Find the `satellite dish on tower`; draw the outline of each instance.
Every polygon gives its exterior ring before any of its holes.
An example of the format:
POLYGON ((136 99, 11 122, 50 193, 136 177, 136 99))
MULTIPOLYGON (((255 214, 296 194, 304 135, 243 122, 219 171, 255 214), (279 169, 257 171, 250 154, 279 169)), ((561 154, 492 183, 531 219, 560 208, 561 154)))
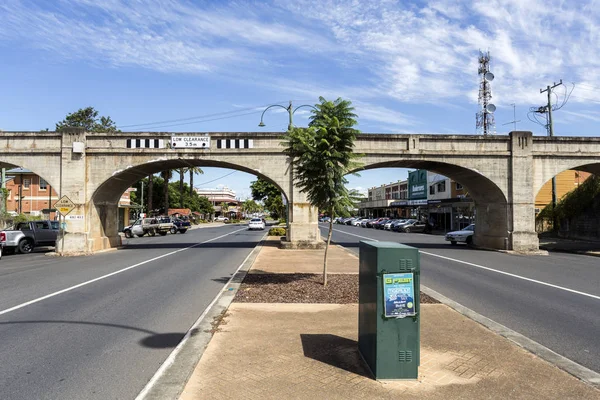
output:
POLYGON ((488 104, 486 108, 486 111, 490 113, 492 113, 496 111, 496 106, 493 104, 488 104))
POLYGON ((491 81, 490 82, 494 80, 494 74, 490 72, 486 72, 484 75, 484 77, 487 81, 491 81))

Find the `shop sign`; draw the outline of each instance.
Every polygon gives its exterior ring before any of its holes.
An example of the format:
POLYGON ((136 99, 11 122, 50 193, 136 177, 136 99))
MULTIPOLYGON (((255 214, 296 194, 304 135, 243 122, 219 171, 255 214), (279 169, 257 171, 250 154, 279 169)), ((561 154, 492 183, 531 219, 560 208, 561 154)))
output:
POLYGON ((414 273, 389 273, 383 275, 383 287, 384 301, 385 317, 392 318, 402 318, 416 315, 415 308, 414 273))
POLYGON ((417 171, 410 172, 408 178, 408 185, 409 199, 427 199, 427 170, 415 170, 417 171))

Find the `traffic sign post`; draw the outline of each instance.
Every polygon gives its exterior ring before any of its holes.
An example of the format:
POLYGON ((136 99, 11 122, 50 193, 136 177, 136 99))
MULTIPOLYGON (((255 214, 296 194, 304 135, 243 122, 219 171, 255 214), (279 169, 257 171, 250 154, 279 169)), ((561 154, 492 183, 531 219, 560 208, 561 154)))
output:
POLYGON ((64 194, 54 205, 54 207, 62 217, 62 222, 59 218, 60 225, 61 237, 61 250, 60 254, 63 255, 64 250, 65 222, 65 217, 75 208, 75 204, 64 194))

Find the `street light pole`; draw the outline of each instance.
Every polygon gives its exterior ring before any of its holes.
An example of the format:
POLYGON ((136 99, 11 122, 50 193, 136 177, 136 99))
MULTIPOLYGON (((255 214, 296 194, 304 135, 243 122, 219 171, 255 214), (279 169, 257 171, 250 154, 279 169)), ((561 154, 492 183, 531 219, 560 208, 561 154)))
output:
POLYGON ((305 107, 309 107, 314 109, 318 111, 316 107, 307 104, 303 105, 293 108, 293 104, 290 99, 288 107, 277 104, 271 105, 266 108, 262 113, 260 122, 258 126, 262 127, 266 126, 263 121, 264 113, 269 109, 275 107, 279 107, 284 109, 288 112, 289 118, 288 131, 292 129, 293 125, 293 114, 300 108, 305 107))

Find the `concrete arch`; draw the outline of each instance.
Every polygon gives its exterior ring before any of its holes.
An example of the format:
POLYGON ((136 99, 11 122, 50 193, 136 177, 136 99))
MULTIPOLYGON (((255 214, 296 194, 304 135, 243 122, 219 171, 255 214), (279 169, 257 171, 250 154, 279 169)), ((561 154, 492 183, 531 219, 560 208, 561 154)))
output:
POLYGON ((496 248, 507 248, 511 229, 508 214, 508 205, 506 195, 495 182, 478 171, 461 166, 439 161, 415 160, 401 160, 367 163, 359 170, 367 170, 379 168, 408 168, 421 169, 447 176, 467 188, 475 203, 476 209, 476 231, 473 244, 483 247, 496 248))
POLYGON ((8 169, 21 168, 31 171, 33 175, 34 174, 40 177, 45 181, 58 193, 60 190, 60 174, 61 173, 57 174, 54 168, 40 168, 37 164, 34 159, 23 157, 23 159, 18 161, 12 159, 11 162, 5 162, 5 158, 0 156, 0 167, 8 169))
POLYGON ((537 196, 544 185, 554 177, 563 172, 569 170, 575 170, 587 172, 600 176, 600 156, 597 161, 589 162, 590 160, 585 161, 580 159, 573 159, 561 160, 560 162, 545 160, 538 160, 536 167, 540 169, 539 173, 535 173, 535 177, 533 190, 534 196, 537 196))
POLYGON ((88 211, 88 220, 90 224, 88 228, 89 236, 95 242, 100 242, 91 244, 92 252, 97 248, 117 247, 120 243, 117 224, 118 216, 118 202, 124 191, 139 180, 153 174, 169 169, 176 169, 190 167, 215 167, 232 169, 248 173, 261 178, 277 186, 288 200, 289 198, 288 188, 291 186, 284 179, 272 177, 256 169, 228 161, 193 158, 174 158, 172 159, 152 160, 120 170, 117 169, 97 185, 91 193, 88 211))

